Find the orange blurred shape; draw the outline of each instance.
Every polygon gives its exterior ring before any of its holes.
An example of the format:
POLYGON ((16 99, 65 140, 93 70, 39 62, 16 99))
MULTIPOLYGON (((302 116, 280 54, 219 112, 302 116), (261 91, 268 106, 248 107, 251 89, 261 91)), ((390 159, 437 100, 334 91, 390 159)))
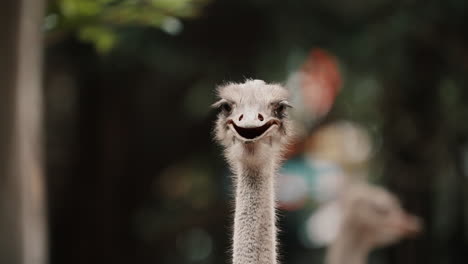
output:
POLYGON ((329 112, 333 104, 334 100, 342 85, 342 81, 337 60, 334 56, 322 49, 316 48, 311 50, 307 59, 300 69, 301 75, 301 80, 300 80, 305 108, 307 111, 317 116, 322 116, 329 112))

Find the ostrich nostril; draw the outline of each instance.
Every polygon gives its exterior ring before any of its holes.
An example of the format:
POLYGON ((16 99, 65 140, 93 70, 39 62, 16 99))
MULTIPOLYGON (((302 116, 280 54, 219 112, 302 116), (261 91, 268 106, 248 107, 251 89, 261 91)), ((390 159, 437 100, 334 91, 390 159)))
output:
POLYGON ((239 120, 240 122, 243 118, 243 114, 241 114, 239 118, 239 120))
POLYGON ((261 121, 265 120, 264 119, 264 118, 259 112, 258 117, 258 119, 261 121))

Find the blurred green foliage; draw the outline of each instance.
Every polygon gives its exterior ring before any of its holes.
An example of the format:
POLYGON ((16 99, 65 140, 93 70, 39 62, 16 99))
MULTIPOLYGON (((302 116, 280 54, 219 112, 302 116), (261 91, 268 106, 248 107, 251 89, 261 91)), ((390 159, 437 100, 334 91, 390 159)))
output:
POLYGON ((202 7, 210 0, 57 0, 49 6, 49 8, 44 27, 50 33, 65 33, 72 32, 76 34, 81 41, 92 43, 100 54, 109 52, 119 42, 119 30, 123 29, 130 26, 139 26, 160 28, 171 34, 177 34, 181 28, 181 23, 178 18, 186 19, 195 17, 199 15, 202 7))

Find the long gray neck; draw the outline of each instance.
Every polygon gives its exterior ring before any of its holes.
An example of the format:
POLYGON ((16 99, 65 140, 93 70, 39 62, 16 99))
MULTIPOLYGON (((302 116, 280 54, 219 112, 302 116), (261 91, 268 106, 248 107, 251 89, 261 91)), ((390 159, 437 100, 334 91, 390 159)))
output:
POLYGON ((274 178, 275 170, 273 166, 268 165, 264 165, 258 168, 241 166, 237 169, 236 182, 235 216, 234 223, 233 250, 233 264, 277 264, 276 247, 275 203, 274 186, 274 178))
POLYGON ((368 256, 371 250, 360 238, 362 237, 362 232, 361 234, 354 228, 350 227, 348 228, 345 223, 339 235, 327 250, 325 262, 327 264, 366 264, 368 256))

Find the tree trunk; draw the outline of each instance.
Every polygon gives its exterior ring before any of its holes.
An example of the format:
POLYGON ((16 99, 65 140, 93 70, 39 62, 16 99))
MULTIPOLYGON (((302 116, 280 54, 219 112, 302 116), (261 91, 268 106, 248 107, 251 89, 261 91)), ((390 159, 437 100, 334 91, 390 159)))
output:
POLYGON ((2 40, 0 44, 0 213, 0 263, 44 264, 46 260, 46 242, 44 200, 44 185, 42 171, 41 138, 41 72, 42 34, 41 30, 43 11, 43 1, 37 0, 9 0, 3 1, 0 10, 0 32, 2 40))

